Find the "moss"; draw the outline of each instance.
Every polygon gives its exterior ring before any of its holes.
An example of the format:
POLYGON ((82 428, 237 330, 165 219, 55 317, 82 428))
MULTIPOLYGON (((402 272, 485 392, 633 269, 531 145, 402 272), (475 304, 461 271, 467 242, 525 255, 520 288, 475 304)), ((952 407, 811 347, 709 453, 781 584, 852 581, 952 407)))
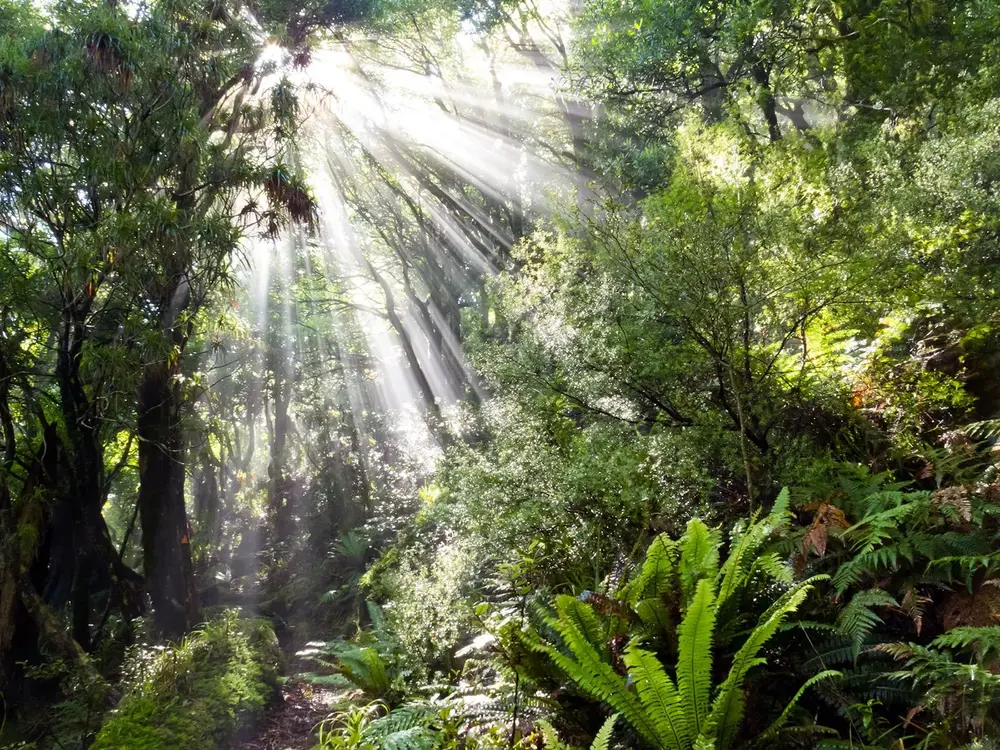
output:
POLYGON ((179 750, 212 748, 228 743, 242 730, 257 723, 277 685, 279 652, 273 630, 265 620, 242 620, 233 612, 228 612, 201 630, 190 635, 179 647, 167 650, 157 657, 143 679, 126 695, 101 729, 90 750, 179 750))

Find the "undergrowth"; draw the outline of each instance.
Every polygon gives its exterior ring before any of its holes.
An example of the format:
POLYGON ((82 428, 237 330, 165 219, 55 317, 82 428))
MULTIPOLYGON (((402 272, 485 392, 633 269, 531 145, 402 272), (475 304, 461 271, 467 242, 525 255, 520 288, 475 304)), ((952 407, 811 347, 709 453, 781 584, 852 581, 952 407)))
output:
POLYGON ((273 630, 267 621, 242 619, 231 610, 188 636, 178 647, 162 649, 155 657, 140 663, 133 685, 99 732, 91 750, 186 750, 203 750, 224 745, 257 722, 275 691, 280 654, 273 630))

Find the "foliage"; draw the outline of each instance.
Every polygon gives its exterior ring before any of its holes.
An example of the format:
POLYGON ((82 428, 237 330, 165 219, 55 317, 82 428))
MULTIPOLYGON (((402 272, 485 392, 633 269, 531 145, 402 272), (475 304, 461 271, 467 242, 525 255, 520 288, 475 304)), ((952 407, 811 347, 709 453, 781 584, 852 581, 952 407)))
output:
POLYGON ((409 674, 404 667, 404 653, 400 645, 389 631, 383 612, 377 604, 369 601, 368 608, 371 630, 361 630, 349 641, 313 642, 296 655, 333 674, 304 673, 302 678, 320 684, 352 685, 368 699, 391 705, 398 703, 404 693, 404 681, 409 674))
POLYGON ((823 620, 801 625, 818 633, 807 640, 803 666, 807 671, 835 667, 846 673, 837 690, 825 692, 826 698, 861 723, 876 727, 881 741, 904 736, 913 717, 920 712, 926 745, 948 747, 954 742, 969 742, 989 734, 980 717, 991 712, 992 693, 970 677, 988 661, 993 634, 991 581, 995 573, 996 499, 988 485, 951 486, 932 491, 905 492, 900 485, 887 484, 884 477, 841 475, 839 494, 827 502, 811 503, 813 521, 788 539, 801 570, 813 573, 830 571, 832 599, 811 607, 809 615, 823 620), (940 700, 922 700, 925 692, 957 690, 962 679, 969 679, 967 701, 959 705, 940 700), (903 638, 912 644, 892 643, 903 638))
MULTIPOLYGON (((376 704, 350 709, 326 720, 320 725, 318 750, 446 750, 464 748, 471 750, 497 750, 511 746, 499 732, 469 733, 463 730, 463 722, 446 703, 413 701, 390 711, 384 705, 376 704)), ((515 747, 522 748, 519 742, 515 747)))
POLYGON ((272 666, 254 627, 227 617, 152 659, 142 646, 125 665, 103 655, 138 637, 148 604, 162 636, 178 639, 199 620, 198 605, 252 600, 315 668, 308 680, 345 689, 364 704, 322 724, 324 747, 437 747, 978 746, 997 734, 1000 361, 1000 125, 999 4, 990 0, 777 0, 773 2, 456 0, 32 2, 0 0, 0 691, 26 715, 41 701, 49 739, 88 738, 118 683, 129 688, 97 746, 227 743, 242 715, 258 714, 272 666))
POLYGON ((271 626, 264 622, 241 619, 235 611, 230 611, 189 636, 178 647, 162 650, 142 673, 100 730, 92 748, 201 748, 223 746, 262 718, 264 709, 275 692, 279 655, 271 626))
MULTIPOLYGON (((791 573, 775 555, 761 554, 766 538, 782 529, 787 522, 788 492, 783 492, 769 516, 734 530, 729 556, 720 562, 721 539, 700 521, 693 519, 679 541, 660 535, 651 544, 643 564, 613 598, 598 594, 556 597, 556 616, 547 619, 547 626, 559 636, 556 645, 513 629, 507 633, 533 651, 548 656, 577 690, 614 709, 647 746, 673 748, 734 745, 741 734, 745 701, 744 686, 752 670, 768 661, 760 654, 787 618, 799 608, 818 578, 793 583, 791 573), (747 627, 745 605, 753 598, 761 609, 755 625, 747 627), (713 666, 717 658, 729 665, 726 672, 713 666), (663 656, 674 659, 668 672, 663 656), (760 594, 770 590, 770 598, 760 601, 760 594)), ((810 678, 765 732, 764 737, 777 736, 807 686, 840 674, 829 670, 810 678)))

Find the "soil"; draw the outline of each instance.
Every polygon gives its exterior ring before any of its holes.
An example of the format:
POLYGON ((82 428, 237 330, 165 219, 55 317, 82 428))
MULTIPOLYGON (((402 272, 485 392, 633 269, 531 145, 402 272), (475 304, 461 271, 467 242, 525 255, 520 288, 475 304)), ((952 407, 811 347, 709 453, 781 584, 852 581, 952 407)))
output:
POLYGON ((342 699, 342 694, 291 677, 282 685, 281 694, 276 706, 269 708, 266 719, 253 740, 244 741, 234 746, 233 750, 307 750, 317 746, 313 729, 332 712, 333 706, 342 699))

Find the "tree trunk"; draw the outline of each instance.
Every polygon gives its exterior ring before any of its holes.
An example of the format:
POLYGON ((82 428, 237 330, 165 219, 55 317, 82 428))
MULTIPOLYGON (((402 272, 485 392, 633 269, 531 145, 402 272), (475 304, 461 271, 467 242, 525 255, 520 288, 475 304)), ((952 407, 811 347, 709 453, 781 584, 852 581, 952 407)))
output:
POLYGON ((220 482, 224 481, 224 477, 220 475, 218 463, 221 459, 216 459, 207 448, 201 459, 201 464, 194 487, 194 511, 200 543, 211 549, 215 549, 218 541, 219 533, 220 507, 220 482))
POLYGON ((179 421, 180 395, 172 381, 172 368, 165 363, 155 363, 146 367, 139 395, 138 421, 140 481, 138 501, 142 528, 143 559, 147 590, 154 610, 154 621, 163 634, 171 638, 180 637, 197 623, 199 615, 184 495, 185 472, 183 435, 179 421))
POLYGON ((109 707, 115 704, 122 696, 107 684, 84 649, 71 636, 67 635, 58 617, 46 605, 26 579, 21 586, 21 601, 43 637, 62 657, 77 667, 92 688, 98 690, 104 703, 109 707))
POLYGON ((273 384, 272 395, 274 412, 270 446, 270 459, 268 469, 270 484, 269 510, 272 524, 273 543, 280 548, 287 542, 291 533, 292 498, 286 471, 286 451, 290 420, 289 409, 293 394, 293 385, 294 375, 286 361, 287 353, 282 351, 272 357, 273 364, 272 369, 273 384))
POLYGON ((4 353, 0 349, 0 417, 4 438, 4 460, 0 470, 0 693, 9 681, 13 664, 11 651, 15 629, 15 610, 18 598, 17 591, 17 575, 20 564, 15 521, 9 485, 10 471, 13 465, 16 447, 16 438, 9 403, 9 392, 10 374, 4 353))
POLYGON ((80 378, 80 360, 86 333, 84 320, 90 303, 86 298, 81 305, 64 309, 56 371, 60 394, 60 404, 68 442, 64 456, 68 471, 58 487, 53 487, 52 541, 51 558, 55 563, 51 568, 44 598, 61 605, 67 593, 71 602, 73 637, 85 650, 91 647, 91 605, 95 582, 110 583, 109 600, 118 599, 124 614, 136 617, 142 608, 131 583, 137 576, 119 561, 102 513, 105 496, 103 483, 104 461, 98 416, 80 378))
POLYGON ((15 630, 16 605, 18 600, 17 581, 17 573, 19 565, 16 530, 13 520, 12 504, 5 478, 0 478, 0 694, 8 683, 12 675, 13 666, 12 647, 15 630))
POLYGON ((776 113, 777 104, 770 82, 770 72, 761 62, 754 66, 753 76, 759 88, 758 95, 758 102, 768 127, 769 139, 773 142, 781 139, 781 132, 776 113))

